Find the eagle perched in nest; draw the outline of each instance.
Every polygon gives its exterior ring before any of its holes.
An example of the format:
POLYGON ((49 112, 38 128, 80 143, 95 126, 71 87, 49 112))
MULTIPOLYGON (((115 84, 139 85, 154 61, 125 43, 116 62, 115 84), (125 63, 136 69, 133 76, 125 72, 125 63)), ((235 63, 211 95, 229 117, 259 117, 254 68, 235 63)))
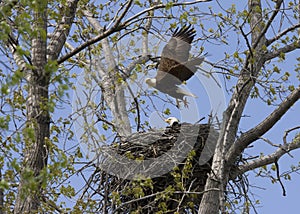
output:
POLYGON ((135 181, 125 179, 121 181, 116 178, 117 189, 120 194, 120 201, 127 206, 120 205, 118 209, 119 213, 128 213, 138 210, 142 213, 155 213, 160 211, 160 204, 164 202, 168 212, 164 213, 173 213, 176 211, 180 213, 192 213, 191 210, 197 210, 202 198, 202 194, 185 194, 181 188, 187 189, 191 192, 203 193, 208 173, 211 171, 210 166, 212 159, 208 158, 206 164, 199 164, 199 157, 206 153, 210 153, 208 157, 212 157, 213 151, 204 150, 205 144, 215 144, 218 136, 217 131, 212 128, 210 124, 199 124, 181 123, 176 117, 169 117, 166 121, 169 125, 163 130, 154 130, 143 133, 136 133, 128 137, 126 141, 117 143, 119 146, 115 148, 117 153, 123 156, 127 156, 135 160, 144 161, 152 160, 153 164, 155 159, 160 160, 165 160, 160 158, 165 155, 170 156, 173 161, 172 163, 167 163, 163 162, 150 165, 149 168, 143 168, 144 171, 151 170, 151 168, 160 169, 164 166, 175 166, 164 174, 159 174, 151 178, 151 188, 146 185, 141 187, 144 197, 136 198, 132 190, 136 187, 135 181), (178 176, 182 176, 180 188, 178 187, 178 176), (158 197, 161 195, 168 195, 168 200, 165 200, 165 197, 158 197), (169 187, 175 192, 173 193, 166 191, 169 187), (180 161, 175 154, 183 157, 180 161), (183 150, 189 151, 185 156, 183 150), (131 202, 130 206, 126 203, 131 202), (188 171, 186 167, 190 166, 188 171))
POLYGON ((178 86, 180 85, 192 77, 197 70, 197 66, 198 66, 205 60, 204 56, 200 57, 196 57, 189 59, 189 53, 191 48, 191 44, 195 36, 196 31, 193 27, 189 26, 184 26, 184 27, 176 29, 168 43, 163 49, 157 72, 156 78, 146 78, 145 82, 151 87, 153 87, 164 93, 168 94, 176 99, 176 105, 179 109, 179 100, 183 101, 185 107, 189 106, 188 105, 188 101, 183 97, 188 96, 195 97, 197 96, 178 86))

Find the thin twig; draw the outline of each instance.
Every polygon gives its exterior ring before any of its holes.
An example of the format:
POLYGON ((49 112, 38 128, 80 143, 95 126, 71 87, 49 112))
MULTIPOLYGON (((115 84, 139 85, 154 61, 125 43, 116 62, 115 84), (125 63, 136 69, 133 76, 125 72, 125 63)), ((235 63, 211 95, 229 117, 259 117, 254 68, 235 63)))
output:
POLYGON ((276 172, 277 178, 282 188, 283 192, 283 196, 286 196, 286 191, 284 186, 281 180, 279 170, 279 165, 277 161, 275 163, 276 168, 276 172))

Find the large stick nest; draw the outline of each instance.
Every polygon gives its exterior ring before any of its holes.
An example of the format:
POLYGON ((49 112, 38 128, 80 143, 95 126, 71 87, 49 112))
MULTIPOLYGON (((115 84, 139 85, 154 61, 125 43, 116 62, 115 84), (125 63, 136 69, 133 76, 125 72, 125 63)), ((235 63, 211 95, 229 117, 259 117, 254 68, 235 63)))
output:
POLYGON ((101 204, 101 210, 116 213, 155 213, 159 211, 163 211, 163 213, 192 213, 196 212, 201 200, 208 173, 212 170, 210 167, 214 150, 218 136, 218 133, 208 124, 191 124, 186 123, 172 127, 168 127, 164 130, 152 130, 142 133, 136 133, 124 140, 118 142, 110 146, 110 148, 125 159, 142 163, 147 161, 166 160, 147 166, 143 166, 146 173, 144 176, 138 171, 132 169, 128 178, 121 177, 106 170, 100 170, 98 175, 99 183, 98 189, 99 193, 102 197, 101 204), (164 172, 163 169, 171 166, 173 169, 164 172), (169 158, 162 159, 164 156, 169 158))

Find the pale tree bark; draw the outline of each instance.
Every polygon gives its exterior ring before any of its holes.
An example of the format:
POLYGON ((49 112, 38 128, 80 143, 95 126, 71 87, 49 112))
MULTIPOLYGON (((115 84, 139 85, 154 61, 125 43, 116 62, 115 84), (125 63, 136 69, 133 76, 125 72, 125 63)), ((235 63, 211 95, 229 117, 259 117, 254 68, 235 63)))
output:
POLYGON ((50 121, 49 114, 47 107, 49 97, 48 96, 49 74, 45 72, 45 66, 47 62, 47 46, 45 36, 47 32, 47 3, 38 4, 38 9, 34 12, 33 29, 37 31, 37 35, 32 37, 32 64, 34 68, 32 70, 27 76, 28 86, 27 115, 27 125, 26 129, 33 129, 33 137, 29 136, 25 140, 25 147, 23 165, 23 169, 21 172, 21 178, 18 190, 18 193, 14 210, 14 213, 30 213, 33 211, 37 211, 40 204, 39 198, 41 191, 38 184, 36 189, 30 190, 27 185, 28 171, 32 171, 32 175, 37 183, 42 182, 37 179, 41 171, 47 165, 47 157, 46 140, 49 139, 49 127, 50 121))
MULTIPOLYGON (((127 87, 125 83, 131 72, 138 63, 145 62, 149 60, 148 51, 148 31, 143 36, 143 40, 142 55, 138 59, 134 61, 126 68, 120 68, 113 54, 111 45, 109 42, 108 38, 103 38, 101 41, 105 62, 105 66, 100 60, 93 62, 97 71, 97 74, 92 74, 94 79, 98 83, 102 90, 103 97, 111 112, 114 117, 113 121, 114 127, 119 135, 123 137, 130 135, 132 131, 128 113, 126 107, 125 90, 127 87), (119 83, 118 78, 123 78, 124 83, 119 83), (119 70, 122 69, 122 72, 119 70)), ((100 24, 93 16, 91 12, 85 10, 84 13, 87 18, 91 24, 99 33, 99 34, 103 33, 104 28, 100 24)), ((124 8, 121 15, 115 18, 115 22, 112 28, 118 29, 122 25, 121 20, 129 10, 133 1, 128 1, 127 5, 124 8)), ((148 11, 149 16, 148 21, 145 26, 145 30, 147 31, 150 29, 152 22, 152 18, 154 11, 148 11)))
MULTIPOLYGON (((102 89, 103 96, 105 101, 112 113, 114 117, 113 123, 116 130, 119 135, 124 137, 129 135, 131 133, 131 129, 127 111, 126 110, 126 104, 124 86, 118 82, 118 78, 121 76, 118 70, 118 66, 113 55, 111 47, 109 43, 108 38, 101 39, 106 66, 105 66, 99 61, 97 61, 96 68, 98 72, 96 75, 92 74, 94 78, 102 89)), ((94 28, 101 33, 103 30, 103 28, 97 20, 93 18, 92 14, 88 11, 84 11, 87 18, 94 28)), ((127 6, 128 10, 132 2, 133 1, 129 1, 127 6)), ((127 11, 124 11, 125 14, 127 11)))
MULTIPOLYGON (((79 0, 68 0, 65 5, 64 8, 61 20, 58 22, 56 27, 54 31, 51 35, 49 41, 48 47, 47 48, 47 52, 48 60, 57 60, 66 41, 72 26, 75 16, 77 8, 77 5, 79 0)), ((63 61, 59 62, 62 63, 63 61)))
MULTIPOLYGON (((49 92, 48 90, 51 72, 44 70, 48 60, 56 60, 58 57, 69 33, 76 11, 78 0, 71 0, 67 2, 68 6, 63 15, 61 20, 51 37, 47 53, 47 2, 37 3, 38 7, 34 13, 33 25, 32 27, 38 34, 32 38, 31 60, 33 68, 32 70, 24 69, 26 67, 21 56, 13 53, 17 63, 25 74, 25 77, 28 85, 27 116, 27 129, 33 130, 33 137, 29 136, 25 137, 25 144, 23 166, 22 166, 20 182, 18 189, 18 193, 14 209, 14 213, 30 213, 35 212, 39 209, 42 191, 41 184, 46 181, 46 177, 41 177, 41 171, 45 169, 48 157, 47 150, 47 142, 50 138, 50 116, 48 107, 49 97, 49 92), (33 178, 37 184, 35 189, 30 189, 27 182, 29 178, 33 178)), ((10 46, 13 51, 14 47, 12 43, 10 46)))
MULTIPOLYGON (((2 189, 0 189, 0 214, 4 214, 4 190, 2 189)), ((2 170, 0 167, 0 180, 2 180, 2 170)))
MULTIPOLYGON (((259 72, 267 59, 270 59, 271 53, 267 53, 266 48, 268 44, 265 35, 275 17, 276 16, 283 1, 281 0, 277 1, 275 8, 268 23, 263 23, 261 2, 258 0, 249 0, 248 5, 251 33, 251 40, 248 55, 243 68, 240 73, 236 87, 229 104, 223 115, 223 119, 222 126, 212 163, 212 172, 209 176, 205 188, 205 192, 199 208, 198 213, 205 214, 218 213, 220 209, 224 213, 224 201, 225 203, 224 191, 229 178, 229 173, 231 165, 237 156, 237 152, 226 160, 226 155, 231 146, 234 144, 239 124, 246 102, 258 76, 259 72)), ((300 46, 296 45, 291 48, 286 48, 286 53, 299 47, 300 46)), ((273 58, 279 55, 273 54, 273 58)), ((299 99, 295 99, 293 103, 297 101, 299 99)))

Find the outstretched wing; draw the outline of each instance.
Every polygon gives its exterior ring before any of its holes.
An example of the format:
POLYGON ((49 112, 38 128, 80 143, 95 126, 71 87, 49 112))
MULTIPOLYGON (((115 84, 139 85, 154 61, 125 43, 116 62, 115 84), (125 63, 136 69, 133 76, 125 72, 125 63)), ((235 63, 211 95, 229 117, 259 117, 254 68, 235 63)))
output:
MULTIPOLYGON (((174 33, 172 37, 168 43, 163 49, 160 62, 157 73, 156 77, 157 81, 160 81, 167 76, 166 72, 178 79, 178 82, 188 79, 187 77, 180 79, 185 75, 181 74, 187 70, 191 75, 188 75, 190 78, 193 74, 189 70, 190 66, 184 66, 186 64, 189 57, 189 52, 191 48, 191 44, 195 36, 195 29, 190 26, 185 26, 181 29, 177 28, 174 33), (183 71, 181 68, 183 66, 186 68, 183 71)), ((192 63, 197 61, 193 61, 192 63)))
POLYGON ((179 64, 175 65, 169 70, 168 74, 174 76, 181 81, 181 82, 186 81, 192 77, 194 75, 198 68, 196 67, 199 65, 204 61, 205 57, 204 56, 199 58, 194 58, 184 63, 179 64))
POLYGON ((174 33, 172 37, 168 43, 163 49, 161 57, 162 57, 161 61, 161 65, 164 65, 164 61, 173 60, 174 60, 178 63, 182 63, 187 61, 189 57, 189 52, 191 48, 191 44, 195 36, 195 29, 190 26, 186 27, 185 25, 183 28, 179 29, 177 28, 174 33))

